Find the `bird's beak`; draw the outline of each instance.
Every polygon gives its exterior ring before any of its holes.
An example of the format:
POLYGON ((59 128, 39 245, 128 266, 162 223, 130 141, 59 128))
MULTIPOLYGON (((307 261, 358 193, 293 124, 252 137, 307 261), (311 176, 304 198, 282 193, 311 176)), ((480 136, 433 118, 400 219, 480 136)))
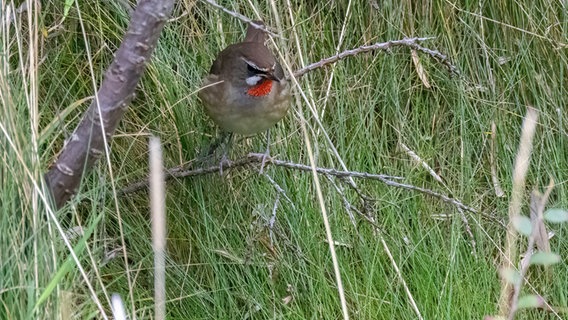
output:
POLYGON ((280 81, 280 79, 276 77, 273 73, 268 73, 264 76, 268 79, 275 81, 280 81))

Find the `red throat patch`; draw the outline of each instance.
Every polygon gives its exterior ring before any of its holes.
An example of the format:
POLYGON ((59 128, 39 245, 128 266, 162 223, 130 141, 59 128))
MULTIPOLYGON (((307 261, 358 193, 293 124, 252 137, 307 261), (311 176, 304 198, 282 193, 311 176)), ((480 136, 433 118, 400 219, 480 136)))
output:
POLYGON ((269 79, 263 79, 260 83, 254 86, 247 90, 247 94, 248 94, 252 96, 258 96, 256 97, 268 95, 270 92, 272 87, 273 81, 269 79))

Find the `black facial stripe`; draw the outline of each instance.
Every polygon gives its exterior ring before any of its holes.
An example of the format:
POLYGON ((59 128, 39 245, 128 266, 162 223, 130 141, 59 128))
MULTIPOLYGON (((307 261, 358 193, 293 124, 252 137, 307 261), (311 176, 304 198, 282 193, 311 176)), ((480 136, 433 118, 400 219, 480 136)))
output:
POLYGON ((251 74, 267 74, 267 71, 264 71, 256 68, 248 64, 247 65, 247 69, 250 75, 251 74))

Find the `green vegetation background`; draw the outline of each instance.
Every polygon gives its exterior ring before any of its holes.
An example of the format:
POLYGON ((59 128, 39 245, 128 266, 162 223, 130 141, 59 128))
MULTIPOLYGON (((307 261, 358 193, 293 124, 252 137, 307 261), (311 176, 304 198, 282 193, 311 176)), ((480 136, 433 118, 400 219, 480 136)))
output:
MULTIPOLYGON (((272 130, 271 154, 279 159, 309 164, 298 112, 304 112, 318 166, 341 169, 340 162, 323 136, 324 129, 348 170, 403 176, 406 183, 448 194, 479 211, 466 214, 474 243, 456 207, 420 193, 393 188, 374 181, 356 180, 360 190, 374 200, 366 213, 375 218, 381 233, 356 212, 353 225, 344 202, 361 207, 357 193, 339 180, 320 176, 338 255, 350 314, 355 319, 417 319, 400 277, 403 278, 424 319, 477 319, 496 312, 500 284, 497 270, 504 239, 512 169, 523 117, 529 104, 541 112, 526 189, 543 189, 552 177, 557 185, 550 199, 550 207, 567 207, 568 137, 566 129, 568 24, 566 4, 561 1, 423 1, 306 1, 276 2, 260 1, 220 2, 230 9, 256 19, 255 12, 282 36, 276 43, 293 70, 341 51, 367 44, 415 36, 435 38, 422 44, 447 54, 462 74, 453 78, 442 65, 422 53, 418 57, 433 88, 426 89, 406 48, 363 54, 302 77, 294 95, 304 92, 317 111, 314 115, 300 97, 301 110, 296 103, 287 117, 272 130), (442 185, 400 147, 402 142, 445 179, 442 185), (506 197, 496 197, 491 176, 490 153, 495 152, 497 175, 506 197), (382 237, 401 273, 396 271, 381 242, 382 237), (496 126, 494 151, 491 147, 493 121, 496 126)), ((65 16, 62 2, 45 2, 39 17, 37 51, 30 51, 28 14, 19 15, 16 23, 2 29, 2 133, 0 139, 3 166, 0 170, 0 319, 102 318, 75 264, 65 262, 69 255, 33 184, 49 166, 85 110, 123 36, 130 17, 122 1, 82 1, 65 16), (38 69, 30 69, 29 56, 39 61, 38 69)), ((168 245, 167 276, 167 310, 169 319, 338 319, 342 315, 320 211, 311 174, 269 166, 266 174, 285 191, 286 199, 255 166, 228 172, 224 177, 214 174, 170 181, 167 190, 168 245), (275 211, 276 217, 272 230, 266 226, 275 211)), ((243 37, 244 23, 201 2, 179 1, 162 35, 152 61, 111 145, 110 164, 100 161, 70 205, 56 214, 65 229, 79 226, 91 233, 84 250, 79 237, 71 239, 88 277, 108 313, 108 295, 117 291, 141 320, 153 316, 153 262, 147 192, 143 191, 126 196, 113 195, 113 191, 145 177, 147 170, 147 141, 150 133, 162 139, 167 168, 196 160, 218 132, 203 112, 195 92, 218 51, 243 37)), ((529 275, 530 285, 553 306, 568 308, 568 269, 565 260, 547 273, 535 268, 529 275)), ((265 150, 265 135, 237 140, 230 153, 233 159, 265 150)), ((566 227, 550 226, 556 235, 551 240, 553 251, 567 257, 566 227)), ((558 319, 546 311, 521 312, 518 319, 558 319)), ((212 159, 195 165, 204 166, 216 164, 212 159)))

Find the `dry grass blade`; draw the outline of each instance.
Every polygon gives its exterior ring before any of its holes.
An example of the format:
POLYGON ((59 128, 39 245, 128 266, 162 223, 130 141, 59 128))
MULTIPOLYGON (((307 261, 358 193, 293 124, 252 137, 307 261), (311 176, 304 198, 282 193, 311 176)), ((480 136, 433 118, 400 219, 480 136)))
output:
MULTIPOLYGON (((515 268, 513 263, 517 260, 517 240, 518 234, 514 227, 512 222, 516 217, 520 215, 525 185, 525 179, 529 166, 532 149, 532 144, 537 125, 538 113, 536 109, 529 106, 523 123, 519 146, 515 162, 513 174, 513 183, 511 200, 509 208, 509 221, 507 229, 507 234, 503 260, 502 265, 502 269, 507 270, 515 268)), ((514 291, 514 286, 503 278, 499 303, 499 315, 509 315, 511 311, 511 303, 514 291)))
POLYGON ((150 200, 152 220, 152 240, 154 255, 154 290, 155 319, 160 320, 164 320, 166 315, 165 306, 166 293, 165 282, 165 259, 166 237, 165 196, 165 186, 161 145, 159 138, 151 137, 149 142, 150 158, 150 200))
POLYGON ((418 55, 416 51, 415 49, 411 50, 411 55, 413 63, 415 67, 416 72, 422 83, 427 89, 431 89, 431 85, 428 79, 428 75, 426 73, 418 55))
POLYGON ((505 195, 500 185, 499 179, 497 174, 496 151, 495 143, 496 137, 496 125, 493 120, 492 124, 490 144, 490 156, 491 176, 495 193, 497 197, 502 197, 505 195))

